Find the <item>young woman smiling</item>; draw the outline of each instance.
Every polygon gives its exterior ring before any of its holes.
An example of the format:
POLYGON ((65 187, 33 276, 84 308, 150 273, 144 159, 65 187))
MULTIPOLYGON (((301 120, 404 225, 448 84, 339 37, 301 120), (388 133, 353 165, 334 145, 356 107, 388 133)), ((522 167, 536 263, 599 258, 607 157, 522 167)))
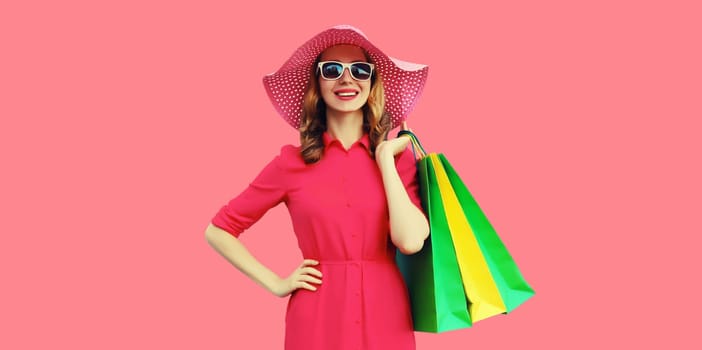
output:
POLYGON ((426 80, 428 67, 391 58, 375 47, 358 29, 348 26, 338 26, 321 32, 301 46, 277 72, 264 77, 264 85, 274 106, 284 119, 300 133, 300 146, 285 145, 247 188, 218 211, 205 232, 211 246, 237 268, 271 293, 281 297, 290 296, 286 316, 285 349, 415 349, 415 343, 408 294, 394 259, 397 248, 405 254, 418 253, 429 233, 429 227, 418 196, 415 159, 406 138, 386 139, 390 129, 401 126, 417 100, 426 80), (289 210, 303 260, 288 277, 280 277, 254 258, 237 237, 263 216, 267 210, 283 202, 289 210))

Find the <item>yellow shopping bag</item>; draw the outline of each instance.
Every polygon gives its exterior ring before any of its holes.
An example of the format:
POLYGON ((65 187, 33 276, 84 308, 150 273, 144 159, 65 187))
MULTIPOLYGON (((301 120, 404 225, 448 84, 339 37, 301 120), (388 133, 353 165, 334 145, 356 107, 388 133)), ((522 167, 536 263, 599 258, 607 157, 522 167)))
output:
POLYGON ((455 249, 463 284, 469 304, 469 310, 473 323, 481 320, 507 311, 499 291, 471 227, 461 207, 459 201, 441 162, 436 154, 432 153, 427 155, 430 159, 435 169, 442 202, 444 206, 453 244, 455 249))

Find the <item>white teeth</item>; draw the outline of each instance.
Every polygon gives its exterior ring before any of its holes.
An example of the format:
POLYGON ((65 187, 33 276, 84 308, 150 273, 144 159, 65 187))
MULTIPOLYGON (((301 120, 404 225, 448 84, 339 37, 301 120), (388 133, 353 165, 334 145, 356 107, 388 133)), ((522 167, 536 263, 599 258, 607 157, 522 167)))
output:
POLYGON ((354 92, 341 92, 337 93, 337 95, 346 97, 347 96, 354 96, 358 93, 354 92))

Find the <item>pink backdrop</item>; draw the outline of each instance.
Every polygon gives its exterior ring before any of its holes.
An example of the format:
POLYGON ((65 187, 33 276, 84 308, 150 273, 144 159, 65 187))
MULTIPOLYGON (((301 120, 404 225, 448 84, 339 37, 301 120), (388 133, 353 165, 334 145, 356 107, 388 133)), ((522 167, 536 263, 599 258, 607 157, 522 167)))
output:
MULTIPOLYGON (((699 276, 700 196, 700 120, 702 116, 701 25, 696 1, 506 1, 472 2, 456 8, 433 0, 422 5, 391 1, 317 2, 149 1, 69 1, 17 1, 0 4, 0 62, 1 249, 0 349, 282 349, 286 300, 271 296, 221 259, 206 243, 202 232, 217 209, 246 186, 283 143, 297 143, 297 134, 277 116, 262 88, 261 76, 277 69, 299 44, 323 29, 341 23, 356 25, 391 56, 431 65, 428 86, 409 123, 429 150, 443 152, 465 180, 538 294, 510 315, 482 321, 470 329, 436 335, 417 333, 418 349, 602 348, 698 348, 699 276)), ((241 238, 256 256, 281 275, 289 273, 301 259, 284 205, 274 209, 241 238)))

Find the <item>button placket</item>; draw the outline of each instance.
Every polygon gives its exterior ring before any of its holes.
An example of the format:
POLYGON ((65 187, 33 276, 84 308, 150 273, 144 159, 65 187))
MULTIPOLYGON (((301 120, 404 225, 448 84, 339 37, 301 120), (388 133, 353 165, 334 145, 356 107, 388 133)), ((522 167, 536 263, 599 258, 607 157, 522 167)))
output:
POLYGON ((354 294, 355 297, 353 301, 353 309, 356 313, 354 319, 354 323, 357 327, 361 328, 362 306, 361 294, 362 282, 362 266, 358 262, 354 262, 349 265, 350 273, 355 291, 354 294))
POLYGON ((346 160, 341 168, 341 182, 344 195, 344 204, 346 208, 351 208, 350 193, 351 189, 349 187, 349 183, 348 179, 349 173, 349 169, 352 165, 350 163, 349 155, 350 154, 346 153, 346 160))

